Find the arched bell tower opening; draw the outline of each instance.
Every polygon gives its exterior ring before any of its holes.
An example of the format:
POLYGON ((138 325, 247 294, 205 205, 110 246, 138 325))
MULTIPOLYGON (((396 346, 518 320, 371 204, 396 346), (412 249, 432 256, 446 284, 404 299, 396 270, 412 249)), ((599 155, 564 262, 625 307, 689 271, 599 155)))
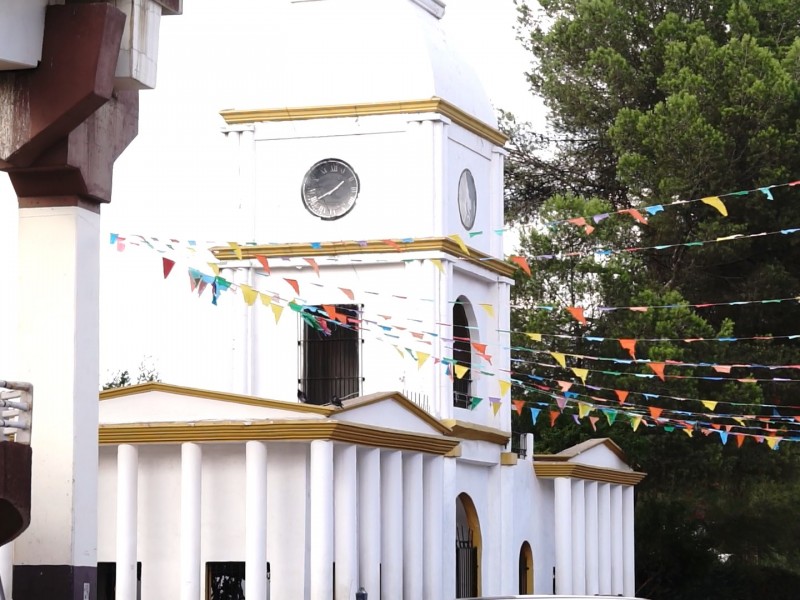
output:
POLYGON ((520 548, 519 561, 519 594, 533 594, 533 556, 531 546, 526 540, 520 548))
POLYGON ((470 496, 465 493, 460 493, 456 500, 456 598, 465 598, 479 596, 481 586, 480 567, 482 544, 480 524, 475 506, 470 496))
POLYGON ((476 321, 469 300, 463 296, 459 296, 453 306, 452 316, 453 334, 453 358, 455 362, 453 366, 454 373, 453 382, 453 405, 458 408, 470 408, 471 398, 475 395, 474 388, 475 382, 473 378, 473 342, 476 321))

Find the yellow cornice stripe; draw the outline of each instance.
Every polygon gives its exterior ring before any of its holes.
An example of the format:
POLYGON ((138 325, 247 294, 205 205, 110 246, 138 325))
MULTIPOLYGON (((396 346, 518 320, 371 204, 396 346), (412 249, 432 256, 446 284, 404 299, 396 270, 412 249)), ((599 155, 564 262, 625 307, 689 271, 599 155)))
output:
POLYGON ((344 105, 332 105, 241 110, 234 109, 221 111, 220 114, 229 125, 263 122, 368 116, 377 115, 408 114, 435 112, 444 115, 465 129, 501 147, 505 144, 508 138, 503 133, 442 98, 435 97, 422 100, 363 103, 344 105))
POLYGON ((187 442, 240 442, 252 440, 267 441, 299 441, 328 440, 381 448, 422 452, 440 455, 445 455, 458 446, 458 440, 446 437, 403 432, 332 420, 318 421, 304 421, 201 422, 191 423, 150 423, 115 425, 100 425, 98 442, 102 445, 127 444, 173 444, 187 442))
POLYGON ((562 477, 617 484, 626 485, 636 485, 646 477, 645 473, 604 468, 575 463, 557 462, 540 462, 534 459, 534 469, 537 477, 548 478, 555 478, 562 477))
POLYGON ((482 441, 486 441, 498 444, 505 445, 511 437, 510 433, 501 430, 454 419, 445 419, 440 422, 445 426, 449 428, 451 436, 463 439, 482 441))
POLYGON ((337 411, 331 407, 285 401, 264 399, 256 397, 175 385, 158 382, 152 382, 105 390, 100 392, 100 401, 154 391, 234 403, 283 410, 318 414, 328 416, 337 411))
MULTIPOLYGON (((428 238, 418 238, 408 242, 397 243, 383 240, 372 240, 360 243, 355 241, 331 242, 321 242, 318 247, 313 247, 309 244, 288 243, 282 244, 243 246, 239 248, 243 259, 254 259, 258 256, 273 257, 314 257, 338 255, 436 251, 449 254, 457 258, 466 260, 473 264, 481 266, 499 275, 512 278, 517 269, 517 265, 500 260, 473 248, 468 248, 468 253, 464 251, 454 239, 447 237, 432 237, 428 238)), ((230 261, 238 259, 235 250, 229 247, 217 247, 210 249, 217 259, 230 261)))

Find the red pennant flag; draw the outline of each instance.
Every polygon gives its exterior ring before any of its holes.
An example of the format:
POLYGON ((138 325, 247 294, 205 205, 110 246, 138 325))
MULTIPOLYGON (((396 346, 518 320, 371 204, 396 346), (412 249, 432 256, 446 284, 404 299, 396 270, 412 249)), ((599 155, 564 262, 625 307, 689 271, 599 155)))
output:
POLYGON ((163 275, 165 280, 168 277, 176 262, 166 257, 162 257, 163 265, 163 275))
POLYGON ((339 316, 334 305, 326 304, 321 305, 323 309, 327 314, 329 319, 334 320, 338 320, 339 316))
POLYGON ((590 416, 589 419, 592 429, 596 432, 597 430, 596 425, 597 421, 598 423, 599 417, 594 416, 590 416))
POLYGON ((558 411, 550 411, 550 426, 553 427, 555 423, 556 420, 560 414, 560 412, 558 411))
POLYGON ((525 401, 523 400, 513 400, 512 402, 514 406, 517 413, 521 416, 525 405, 525 401))
POLYGON ((647 363, 649 368, 663 381, 665 381, 664 372, 665 367, 665 363, 661 362, 650 362, 652 363, 647 363))
POLYGON ((635 353, 636 339, 619 339, 619 342, 622 348, 628 351, 631 357, 635 360, 635 353))
POLYGON ((296 280, 287 278, 283 279, 294 289, 296 294, 299 295, 300 293, 299 288, 299 284, 296 280))
POLYGON ((354 296, 353 292, 349 289, 340 287, 339 289, 352 301, 354 301, 354 296))
POLYGON ((476 350, 477 353, 481 355, 485 355, 487 345, 483 343, 473 342, 471 342, 472 347, 476 350))
POLYGON ((736 438, 737 447, 741 447, 744 441, 744 435, 740 433, 735 433, 733 434, 736 438))
POLYGON ((266 274, 270 274, 270 267, 268 261, 266 257, 262 255, 257 255, 256 258, 261 265, 263 269, 266 274))
POLYGON ((315 259, 311 258, 304 258, 305 261, 309 264, 319 278, 319 267, 315 259))
POLYGON ((391 247, 396 250, 401 250, 401 248, 399 244, 393 240, 389 239, 386 239, 382 241, 391 247))
POLYGON ((635 220, 647 225, 647 220, 638 210, 634 209, 628 209, 619 212, 629 213, 635 220))
POLYGON ((649 409, 652 418, 655 419, 661 418, 660 417, 663 411, 663 408, 650 406, 649 409))
POLYGON ((624 404, 629 394, 629 392, 624 390, 614 390, 618 398, 620 405, 624 404))
POLYGON ((190 292, 194 292, 200 280, 193 277, 190 271, 189 275, 190 281, 190 292))
POLYGON ((526 273, 528 277, 531 277, 531 271, 527 261, 524 257, 520 256, 509 256, 510 261, 516 264, 526 273))
POLYGON ((566 310, 578 321, 583 325, 587 325, 587 322, 584 316, 584 309, 580 307, 567 307, 566 310))

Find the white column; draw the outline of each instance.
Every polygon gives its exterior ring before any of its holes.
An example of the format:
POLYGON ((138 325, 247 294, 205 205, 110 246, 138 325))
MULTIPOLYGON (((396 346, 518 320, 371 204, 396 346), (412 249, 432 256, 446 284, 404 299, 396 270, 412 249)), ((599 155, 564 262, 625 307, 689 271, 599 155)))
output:
POLYGON ((586 531, 586 595, 599 595, 598 530, 598 482, 585 482, 586 517, 585 527, 586 531))
POLYGON ((442 533, 443 546, 442 563, 442 572, 444 592, 442 598, 455 598, 456 592, 456 555, 455 551, 456 539, 456 505, 457 489, 456 485, 457 465, 457 458, 444 458, 443 467, 443 503, 444 507, 442 533))
POLYGON ((572 556, 573 567, 572 579, 573 585, 572 594, 585 594, 586 590, 586 536, 585 517, 586 513, 584 480, 573 480, 572 485, 572 556))
POLYGON ((181 600, 199 600, 201 591, 200 536, 201 526, 201 486, 202 452, 201 447, 194 443, 183 443, 181 447, 181 552, 180 556, 181 600))
POLYGON ((259 441, 249 441, 246 443, 245 538, 245 598, 256 600, 266 600, 267 589, 266 576, 267 494, 267 475, 268 453, 266 444, 259 441))
POLYGON ((334 451, 334 526, 336 583, 335 596, 336 600, 353 600, 358 589, 358 500, 357 477, 357 449, 355 445, 338 445, 334 451))
POLYGON ((598 543, 599 593, 602 595, 611 595, 611 559, 612 555, 611 530, 611 485, 608 483, 602 483, 598 485, 598 543))
POLYGON ((611 512, 610 516, 611 526, 611 594, 620 596, 623 592, 623 563, 624 559, 623 550, 622 503, 622 491, 621 486, 614 484, 611 487, 611 512))
POLYGON ((117 503, 116 526, 116 597, 120 600, 137 600, 137 538, 138 490, 138 448, 132 445, 122 444, 118 446, 117 461, 117 503))
POLYGON ((4 589, 6 599, 11 600, 12 581, 13 571, 14 543, 11 542, 0 547, 0 579, 2 579, 3 591, 4 589))
POLYGON ((47 574, 55 565, 90 567, 75 572, 74 591, 82 590, 97 562, 98 385, 99 377, 99 256, 100 214, 80 207, 24 208, 19 210, 18 259, 19 287, 14 291, 18 294, 17 379, 32 382, 35 387, 34 425, 32 432, 32 520, 24 535, 15 540, 15 565, 41 566, 47 574))
POLYGON ((358 527, 359 535, 359 585, 364 587, 368 594, 378 596, 380 592, 381 564, 381 449, 373 449, 360 449, 358 459, 358 475, 359 495, 358 499, 359 521, 358 527))
POLYGON ((402 453, 397 451, 382 452, 381 461, 381 527, 382 531, 381 546, 382 568, 381 591, 379 596, 380 600, 401 600, 403 596, 403 481, 403 474, 402 453))
POLYGON ((310 540, 309 587, 311 600, 330 600, 333 592, 332 574, 334 555, 333 443, 325 440, 313 440, 310 445, 310 540))
POLYGON ((416 452, 405 456, 403 467, 403 521, 404 525, 403 546, 403 587, 405 600, 418 600, 423 597, 423 458, 421 453, 416 452))
POLYGON ((622 495, 622 505, 623 511, 622 515, 623 561, 623 594, 627 596, 635 596, 635 555, 634 548, 635 544, 634 535, 634 487, 629 485, 623 488, 622 495))
POLYGON ((443 581, 443 525, 444 495, 443 470, 444 458, 440 456, 426 458, 423 468, 424 472, 423 543, 423 598, 444 598, 443 581))
POLYGON ((556 594, 572 594, 572 522, 571 518, 572 502, 571 498, 572 492, 571 479, 559 477, 554 480, 555 559, 556 577, 556 594))

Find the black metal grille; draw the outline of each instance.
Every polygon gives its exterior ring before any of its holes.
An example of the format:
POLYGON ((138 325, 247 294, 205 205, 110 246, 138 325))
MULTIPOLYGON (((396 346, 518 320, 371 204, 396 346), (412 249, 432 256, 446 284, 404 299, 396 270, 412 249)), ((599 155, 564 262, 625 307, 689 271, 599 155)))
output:
POLYGON ((456 552, 456 598, 462 598, 475 597, 479 595, 478 584, 478 548, 473 545, 473 538, 472 531, 457 527, 456 552))
MULTIPOLYGON (((309 320, 304 321, 300 345, 302 370, 298 383, 311 404, 328 404, 335 396, 342 399, 359 395, 361 391, 361 383, 363 379, 360 375, 361 367, 360 348, 362 341, 360 337, 359 322, 360 307, 356 305, 337 305, 335 308, 338 315, 343 315, 347 322, 342 324, 334 319, 324 319, 324 328, 320 329, 309 324, 309 320)), ((314 311, 308 311, 307 315, 313 315, 314 311)), ((316 317, 310 316, 313 322, 316 317)))
POLYGON ((527 437, 525 433, 514 432, 512 435, 512 452, 515 452, 519 458, 526 458, 528 453, 527 444, 527 437))
POLYGON ((469 408, 471 404, 471 388, 472 380, 465 377, 460 379, 454 379, 453 384, 453 406, 460 408, 469 408))
POLYGON ((526 552, 524 547, 520 550, 519 563, 519 595, 534 593, 532 589, 528 589, 528 575, 529 567, 526 552))
POLYGON ((453 405, 461 408, 470 408, 471 383, 470 372, 472 364, 472 357, 471 336, 467 317, 464 307, 460 302, 455 302, 453 309, 453 358, 456 363, 450 367, 455 371, 455 365, 466 367, 467 371, 459 378, 453 379, 453 405))

